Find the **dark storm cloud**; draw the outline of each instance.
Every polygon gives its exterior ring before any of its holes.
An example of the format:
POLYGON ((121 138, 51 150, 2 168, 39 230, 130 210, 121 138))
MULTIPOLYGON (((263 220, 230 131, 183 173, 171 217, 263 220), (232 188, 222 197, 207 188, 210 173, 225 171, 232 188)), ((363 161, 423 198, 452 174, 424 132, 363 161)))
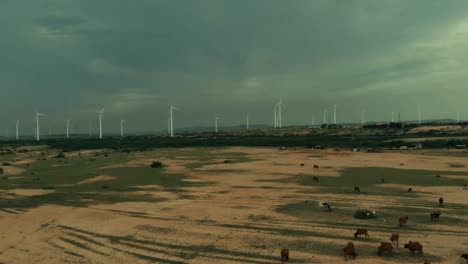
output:
MULTIPOLYGON (((311 115, 338 102, 342 120, 357 120, 361 108, 376 108, 370 118, 383 119, 392 111, 406 112, 409 118, 414 117, 414 101, 441 106, 447 115, 453 113, 466 95, 464 72, 468 61, 463 43, 467 41, 468 1, 380 1, 238 0, 234 1, 208 0, 191 1, 173 0, 102 0, 98 1, 46 0, 4 1, 0 2, 0 101, 2 109, 0 120, 30 119, 35 108, 52 114, 47 118, 58 123, 71 116, 83 123, 94 117, 90 112, 106 105, 108 128, 114 130, 117 118, 133 119, 135 130, 152 130, 165 126, 168 105, 174 104, 186 110, 178 114, 178 126, 211 124, 214 113, 221 115, 225 124, 241 123, 245 112, 254 113, 252 119, 260 123, 270 122, 272 103, 281 97, 285 100, 286 119, 290 122, 304 123, 310 121, 311 115), (441 86, 451 91, 434 102, 434 94, 440 93, 441 86)), ((426 115, 437 115, 435 108, 426 107, 426 115)))

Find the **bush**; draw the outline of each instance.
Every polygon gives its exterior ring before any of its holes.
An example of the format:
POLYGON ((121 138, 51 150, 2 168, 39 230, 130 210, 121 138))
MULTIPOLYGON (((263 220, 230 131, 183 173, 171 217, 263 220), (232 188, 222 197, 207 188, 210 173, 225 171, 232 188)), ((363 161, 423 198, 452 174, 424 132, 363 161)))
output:
POLYGON ((8 162, 3 162, 3 166, 12 166, 12 164, 8 162))
POLYGON ((224 162, 225 164, 229 164, 233 162, 230 160, 225 160, 224 162))
POLYGON ((0 168, 0 174, 3 174, 4 172, 3 168, 0 168))
POLYGON ((66 157, 63 152, 60 152, 59 154, 54 157, 56 158, 66 158, 66 157))
POLYGON ((151 165, 151 168, 159 168, 163 167, 163 164, 159 161, 153 161, 151 165))
POLYGON ((371 211, 364 209, 359 209, 361 210, 357 210, 354 214, 354 218, 359 219, 373 219, 377 218, 377 213, 376 215, 375 211, 371 211))

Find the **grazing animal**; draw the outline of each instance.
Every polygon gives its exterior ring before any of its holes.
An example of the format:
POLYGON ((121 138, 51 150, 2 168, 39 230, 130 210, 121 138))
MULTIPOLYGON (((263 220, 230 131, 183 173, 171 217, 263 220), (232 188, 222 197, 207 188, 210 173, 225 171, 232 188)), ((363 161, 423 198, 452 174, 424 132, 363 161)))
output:
POLYGON ((461 190, 467 190, 467 188, 466 184, 462 184, 459 188, 461 190))
POLYGON ((325 203, 319 202, 319 207, 328 209, 329 212, 333 211, 332 210, 331 205, 327 203, 325 203))
POLYGON ((442 206, 444 202, 444 200, 441 196, 439 199, 439 205, 442 206))
POLYGON ((464 260, 467 260, 466 264, 467 263, 468 264, 468 258, 468 254, 463 254, 459 257, 466 259, 464 260))
POLYGON ((385 183, 385 179, 383 178, 381 178, 381 182, 384 183, 385 183))
POLYGON ((360 187, 356 186, 354 187, 354 191, 360 193, 360 187))
POLYGON ((437 178, 441 178, 441 175, 437 174, 435 177, 437 178))
POLYGON ((404 248, 408 248, 412 255, 413 254, 417 253, 418 254, 422 254, 423 252, 423 247, 419 242, 415 242, 409 241, 410 242, 406 244, 405 243, 404 248))
POLYGON ((431 261, 427 260, 425 260, 423 264, 431 264, 431 261))
POLYGON ((393 251, 393 247, 391 243, 387 242, 381 242, 381 244, 378 248, 378 254, 379 256, 383 256, 384 253, 392 253, 393 251))
POLYGON ((348 242, 347 246, 343 248, 343 250, 345 261, 347 261, 349 257, 349 259, 355 259, 357 255, 355 251, 354 244, 352 242, 348 242))
POLYGON ((313 176, 313 181, 315 182, 319 182, 319 178, 317 176, 313 176))
POLYGON ((409 187, 408 192, 412 192, 412 188, 410 188, 409 187))
POLYGON ((287 249, 282 249, 281 252, 281 260, 283 264, 284 264, 284 262, 289 260, 289 250, 287 249))
POLYGON ((363 228, 358 228, 354 234, 354 236, 356 239, 359 235, 360 238, 363 234, 366 238, 369 238, 368 230, 363 228))
POLYGON ((319 166, 318 165, 314 165, 313 168, 314 169, 319 169, 319 166))
POLYGON ((408 220, 408 216, 404 216, 406 217, 400 217, 399 219, 399 223, 400 227, 404 225, 405 225, 408 220))
POLYGON ((440 218, 441 212, 439 211, 435 212, 433 212, 429 215, 431 216, 431 221, 439 221, 439 216, 440 218))
POLYGON ((392 244, 396 244, 397 247, 399 247, 399 235, 397 234, 392 234, 391 238, 390 236, 390 242, 391 240, 392 244))
POLYGON ((300 164, 301 167, 304 167, 306 165, 304 164, 300 164))

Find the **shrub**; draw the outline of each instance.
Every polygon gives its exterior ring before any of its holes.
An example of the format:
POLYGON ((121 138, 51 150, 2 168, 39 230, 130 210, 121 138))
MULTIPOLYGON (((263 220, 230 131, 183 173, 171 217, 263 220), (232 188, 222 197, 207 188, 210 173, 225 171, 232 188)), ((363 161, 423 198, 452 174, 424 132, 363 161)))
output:
POLYGON ((159 168, 163 167, 163 164, 159 161, 153 161, 151 165, 151 168, 159 168))
POLYGON ((225 160, 224 162, 225 164, 229 164, 233 162, 230 160, 225 160))
POLYGON ((63 152, 61 152, 54 157, 56 158, 66 158, 66 157, 63 152))
POLYGON ((8 162, 3 162, 3 166, 12 166, 12 164, 8 162))
POLYGON ((375 211, 371 211, 364 209, 360 209, 354 212, 354 218, 359 219, 373 219, 377 218, 377 213, 376 215, 375 211))
POLYGON ((3 174, 4 172, 3 168, 0 168, 0 174, 3 174))

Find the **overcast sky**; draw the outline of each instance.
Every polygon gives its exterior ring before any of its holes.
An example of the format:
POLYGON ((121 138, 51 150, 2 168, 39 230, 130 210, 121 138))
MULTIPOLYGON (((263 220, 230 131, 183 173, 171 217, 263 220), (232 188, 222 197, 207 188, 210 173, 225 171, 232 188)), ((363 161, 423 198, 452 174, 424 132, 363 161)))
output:
POLYGON ((456 117, 458 109, 462 109, 462 117, 468 117, 468 1, 462 0, 367 0, 148 0, 0 0, 0 128, 13 130, 15 119, 22 120, 22 130, 30 133, 35 108, 48 115, 42 119, 43 130, 50 126, 56 133, 64 131, 65 119, 73 119, 77 130, 87 131, 90 122, 97 127, 97 110, 105 106, 105 132, 118 130, 120 119, 126 119, 132 131, 152 131, 165 129, 170 104, 182 109, 176 114, 175 127, 213 125, 215 114, 220 115, 220 125, 235 125, 243 123, 248 112, 252 123, 273 124, 273 102, 284 99, 284 124, 310 124, 314 113, 317 119, 325 107, 330 113, 333 104, 337 103, 338 121, 359 121, 364 108, 368 120, 389 120, 392 111, 401 113, 403 119, 417 119, 418 104, 422 104, 423 118, 456 117))

